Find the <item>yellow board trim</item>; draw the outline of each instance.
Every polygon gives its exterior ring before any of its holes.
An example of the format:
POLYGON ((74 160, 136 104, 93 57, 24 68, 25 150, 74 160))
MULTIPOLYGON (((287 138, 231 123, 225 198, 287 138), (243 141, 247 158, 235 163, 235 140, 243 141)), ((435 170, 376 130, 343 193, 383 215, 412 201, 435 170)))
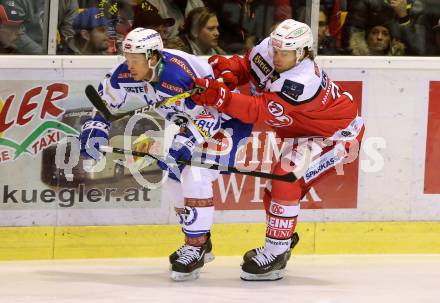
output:
MULTIPOLYGON (((182 244, 183 236, 178 225, 130 225, 126 226, 72 226, 50 227, 0 227, 0 260, 63 259, 90 258, 145 257, 160 257, 167 256, 182 244)), ((440 222, 327 222, 325 223, 299 223, 297 230, 300 236, 300 242, 293 252, 297 254, 360 254, 383 253, 440 253, 440 222)), ((263 244, 265 228, 264 224, 218 224, 213 226, 212 233, 215 254, 220 256, 241 255, 247 250, 263 244)))

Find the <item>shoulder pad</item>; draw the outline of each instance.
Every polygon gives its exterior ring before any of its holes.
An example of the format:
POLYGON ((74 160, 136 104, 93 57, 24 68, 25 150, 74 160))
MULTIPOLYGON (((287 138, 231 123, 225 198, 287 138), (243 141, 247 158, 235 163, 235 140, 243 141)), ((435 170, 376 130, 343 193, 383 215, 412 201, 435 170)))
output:
POLYGON ((132 79, 131 75, 128 69, 128 65, 124 62, 115 67, 110 73, 112 77, 116 77, 115 76, 119 79, 132 79))
POLYGON ((119 84, 117 83, 135 82, 135 81, 131 76, 130 71, 129 73, 128 67, 125 63, 121 63, 113 69, 111 73, 106 75, 106 78, 110 78, 110 82, 113 88, 119 88, 119 84))
POLYGON ((166 54, 169 55, 164 58, 164 67, 162 73, 158 82, 157 89, 169 95, 176 95, 188 90, 192 82, 192 79, 196 76, 193 70, 188 63, 184 59, 177 56, 173 56, 172 54, 166 54))
POLYGON ((311 61, 303 64, 288 71, 281 73, 278 77, 274 77, 270 90, 271 91, 276 93, 287 102, 296 105, 306 103, 313 100, 320 92, 322 79, 321 75, 317 75, 315 68, 315 64, 311 61))
POLYGON ((164 58, 163 58, 166 69, 167 70, 172 70, 173 72, 174 77, 179 77, 184 76, 192 78, 196 78, 196 73, 186 59, 182 57, 169 53, 164 53, 164 58))

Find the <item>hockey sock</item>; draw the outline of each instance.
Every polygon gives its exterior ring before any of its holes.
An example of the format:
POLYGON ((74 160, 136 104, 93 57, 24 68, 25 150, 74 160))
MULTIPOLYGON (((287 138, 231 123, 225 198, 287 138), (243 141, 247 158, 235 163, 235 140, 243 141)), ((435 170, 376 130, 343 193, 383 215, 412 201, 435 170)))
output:
POLYGON ((185 235, 185 243, 192 246, 200 246, 204 244, 207 240, 208 236, 207 235, 210 231, 212 225, 214 212, 214 207, 213 198, 202 199, 190 198, 185 198, 185 205, 184 212, 180 215, 181 219, 182 229, 185 235))
POLYGON ((266 212, 266 238, 265 249, 276 255, 279 255, 291 248, 290 247, 291 238, 295 230, 300 207, 299 204, 295 205, 284 205, 271 200, 269 209, 266 212))

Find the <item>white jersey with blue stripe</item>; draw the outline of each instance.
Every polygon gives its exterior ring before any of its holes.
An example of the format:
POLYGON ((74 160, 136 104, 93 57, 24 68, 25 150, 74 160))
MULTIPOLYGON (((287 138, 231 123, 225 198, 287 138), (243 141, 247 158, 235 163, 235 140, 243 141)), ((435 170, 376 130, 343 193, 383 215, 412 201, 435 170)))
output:
MULTIPOLYGON (((101 83, 98 90, 100 95, 108 104, 113 111, 123 110, 134 97, 143 104, 138 106, 152 105, 165 99, 189 90, 194 78, 213 78, 213 72, 209 63, 197 57, 178 50, 165 49, 163 52, 162 65, 158 81, 154 87, 149 81, 137 81, 132 78, 125 61, 109 72, 101 83)), ((189 97, 178 101, 171 105, 158 107, 154 110, 165 119, 189 130, 198 143, 203 143, 216 134, 220 128, 232 130, 231 138, 232 142, 228 160, 220 162, 234 164, 235 153, 239 145, 243 144, 243 138, 247 138, 250 134, 252 126, 218 112, 216 108, 196 105, 189 97)))
MULTIPOLYGON (((165 99, 171 97, 189 90, 194 78, 213 78, 213 74, 211 66, 206 62, 201 60, 195 56, 176 50, 171 50, 165 49, 163 53, 161 73, 154 88, 149 81, 137 81, 132 78, 127 66, 126 62, 121 63, 110 72, 101 83, 98 90, 100 95, 108 104, 113 111, 118 111, 121 107, 130 106, 125 104, 131 100, 142 101, 147 105, 152 105, 165 99), (132 99, 130 95, 136 95, 136 99, 132 99)), ((167 106, 161 106, 155 110, 165 119, 188 129, 196 139, 198 143, 203 143, 207 137, 213 136, 218 130, 220 126, 221 116, 214 107, 205 107, 196 105, 190 98, 186 98, 167 106)))

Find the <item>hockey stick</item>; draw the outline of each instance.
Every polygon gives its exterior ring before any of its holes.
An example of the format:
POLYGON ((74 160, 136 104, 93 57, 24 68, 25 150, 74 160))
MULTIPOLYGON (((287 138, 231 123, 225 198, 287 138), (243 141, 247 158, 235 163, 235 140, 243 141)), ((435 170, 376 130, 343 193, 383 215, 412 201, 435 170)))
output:
MULTIPOLYGON (((148 105, 135 110, 118 114, 112 114, 107 105, 106 101, 103 100, 96 90, 92 85, 88 85, 85 90, 86 95, 95 108, 103 115, 106 120, 111 122, 119 120, 125 117, 136 115, 152 109, 152 106, 148 105)), ((157 108, 164 105, 168 105, 172 104, 181 99, 187 98, 198 92, 202 92, 204 88, 196 87, 190 90, 166 99, 162 101, 155 104, 153 108, 157 108)), ((210 138, 211 136, 208 131, 206 131, 198 125, 192 121, 192 124, 204 138, 210 138)))
MULTIPOLYGON (((122 113, 118 114, 112 114, 108 107, 107 103, 103 100, 96 90, 92 85, 87 85, 85 91, 86 95, 89 100, 98 111, 103 115, 106 120, 111 122, 116 121, 128 116, 132 116, 152 109, 153 106, 148 105, 135 110, 122 113)), ((153 108, 157 108, 164 105, 168 105, 172 104, 181 99, 185 99, 202 90, 202 88, 197 87, 177 95, 173 96, 155 104, 153 108)))
MULTIPOLYGON (((283 175, 279 175, 257 171, 252 171, 240 169, 236 167, 216 164, 200 163, 202 162, 195 163, 191 161, 179 160, 175 163, 216 170, 228 172, 245 175, 264 178, 274 180, 289 182, 293 182, 297 180, 297 178, 294 173, 290 173, 283 175)), ((165 161, 153 155, 148 153, 140 152, 107 146, 102 146, 98 149, 105 153, 114 153, 121 154, 130 155, 138 157, 144 157, 146 156, 165 163, 165 161)))

